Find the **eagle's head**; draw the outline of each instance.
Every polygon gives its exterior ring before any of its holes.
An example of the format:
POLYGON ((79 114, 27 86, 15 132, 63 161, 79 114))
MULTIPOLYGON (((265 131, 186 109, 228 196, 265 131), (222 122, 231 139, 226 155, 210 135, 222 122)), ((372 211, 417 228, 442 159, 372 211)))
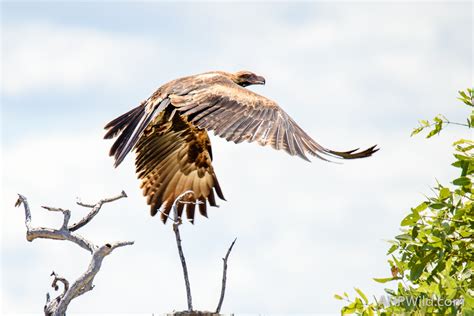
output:
POLYGON ((251 85, 259 84, 264 85, 265 83, 265 78, 261 76, 259 76, 249 71, 239 71, 232 75, 232 80, 237 84, 243 87, 245 87, 251 85))

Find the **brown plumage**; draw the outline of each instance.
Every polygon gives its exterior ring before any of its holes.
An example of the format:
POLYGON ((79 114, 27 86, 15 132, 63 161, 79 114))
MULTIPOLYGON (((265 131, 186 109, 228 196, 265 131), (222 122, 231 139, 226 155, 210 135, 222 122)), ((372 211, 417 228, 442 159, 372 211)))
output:
POLYGON ((368 157, 378 150, 375 145, 361 152, 357 149, 344 152, 330 150, 318 144, 299 127, 276 103, 245 88, 248 85, 265 83, 265 79, 246 70, 234 74, 223 72, 212 72, 176 79, 162 86, 149 98, 137 107, 115 119, 106 125, 107 132, 104 138, 112 138, 118 136, 110 151, 110 155, 115 157, 115 166, 119 165, 128 153, 133 149, 137 152, 136 171, 142 182, 141 186, 151 208, 151 215, 155 215, 160 209, 162 221, 166 222, 174 201, 182 192, 193 191, 195 196, 187 196, 188 203, 178 205, 178 212, 180 217, 184 209, 189 220, 193 222, 196 205, 202 215, 207 217, 207 203, 216 207, 215 195, 224 198, 212 165, 212 152, 207 130, 212 130, 217 135, 235 143, 246 142, 258 142, 261 146, 269 145, 278 150, 283 149, 291 155, 297 155, 306 160, 308 153, 326 161, 328 157, 351 159, 368 157))

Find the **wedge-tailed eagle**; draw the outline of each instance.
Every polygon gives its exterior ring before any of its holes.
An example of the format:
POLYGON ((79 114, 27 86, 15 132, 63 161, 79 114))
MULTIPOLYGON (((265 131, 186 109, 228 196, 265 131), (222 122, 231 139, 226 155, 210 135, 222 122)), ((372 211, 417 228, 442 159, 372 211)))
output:
POLYGON ((357 149, 343 152, 327 149, 316 142, 286 113, 273 101, 245 88, 250 85, 265 84, 264 78, 248 71, 233 73, 215 71, 176 79, 163 85, 137 107, 118 117, 106 125, 106 139, 118 137, 111 148, 110 155, 114 156, 116 168, 133 148, 136 152, 136 170, 152 216, 161 210, 161 220, 165 223, 176 198, 187 190, 195 193, 186 204, 178 204, 178 214, 180 218, 184 209, 189 220, 193 223, 196 204, 202 216, 207 216, 207 203, 217 207, 215 193, 221 199, 225 200, 212 165, 212 152, 208 131, 212 130, 217 135, 235 143, 246 142, 256 142, 263 146, 269 145, 275 149, 284 150, 292 156, 296 155, 308 161, 307 154, 326 160, 330 157, 352 159, 369 157, 378 150, 375 145, 361 152, 357 149))

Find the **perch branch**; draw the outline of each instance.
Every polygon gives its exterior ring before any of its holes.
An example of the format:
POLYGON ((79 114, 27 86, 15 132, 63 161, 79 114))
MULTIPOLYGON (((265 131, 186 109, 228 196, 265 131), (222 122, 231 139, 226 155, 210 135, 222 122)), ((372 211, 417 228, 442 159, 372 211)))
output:
POLYGON ((186 289, 188 310, 190 313, 193 309, 192 302, 192 298, 190 285, 188 272, 186 262, 183 251, 182 247, 180 234, 179 230, 179 226, 182 222, 181 218, 178 215, 177 204, 182 202, 183 199, 189 197, 191 194, 194 195, 194 191, 186 191, 176 198, 173 205, 174 218, 173 219, 173 230, 175 234, 177 245, 178 250, 182 266, 185 283, 186 289))
POLYGON ((218 305, 216 309, 216 314, 219 314, 222 306, 225 294, 227 275, 227 264, 228 258, 237 239, 236 237, 233 242, 231 244, 224 258, 222 258, 223 262, 223 271, 222 282, 221 293, 218 305))
MULTIPOLYGON (((76 230, 89 223, 94 216, 98 213, 103 204, 117 200, 127 196, 123 190, 121 194, 115 197, 100 200, 97 204, 90 206, 93 209, 83 219, 76 224, 68 226, 71 214, 69 210, 64 210, 60 208, 42 206, 49 211, 61 212, 64 217, 63 223, 60 229, 44 228, 34 228, 31 224, 31 212, 26 197, 19 194, 15 206, 19 207, 23 204, 25 211, 25 225, 27 229, 27 240, 32 241, 37 238, 41 238, 61 240, 67 240, 72 242, 91 252, 92 258, 87 270, 70 286, 68 280, 59 276, 54 272, 51 274, 54 278, 52 286, 55 290, 59 290, 58 282, 64 283, 64 291, 54 299, 50 300, 49 292, 47 295, 46 304, 44 308, 45 315, 60 316, 65 315, 69 303, 75 298, 93 289, 93 281, 100 268, 104 258, 117 248, 133 244, 133 241, 109 243, 99 247, 81 236, 72 232, 72 230, 76 230)), ((88 205, 78 202, 79 205, 89 207, 88 205)))

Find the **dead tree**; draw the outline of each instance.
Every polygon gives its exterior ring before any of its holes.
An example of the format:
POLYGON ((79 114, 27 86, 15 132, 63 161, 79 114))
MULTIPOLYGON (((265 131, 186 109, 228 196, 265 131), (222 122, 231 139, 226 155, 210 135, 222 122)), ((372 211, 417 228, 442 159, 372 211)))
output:
POLYGON ((54 277, 52 287, 57 291, 59 287, 57 283, 61 282, 64 286, 63 292, 55 298, 52 301, 48 292, 46 296, 46 303, 44 307, 44 315, 59 316, 65 315, 68 306, 73 299, 93 289, 93 281, 96 275, 100 270, 103 259, 115 249, 124 246, 133 244, 133 241, 109 243, 101 246, 96 245, 87 239, 74 232, 89 223, 99 212, 103 204, 115 201, 127 196, 123 190, 120 195, 110 198, 103 199, 95 204, 86 204, 81 202, 77 202, 78 205, 88 208, 91 208, 90 212, 77 223, 69 225, 71 212, 65 209, 43 206, 47 211, 61 212, 64 217, 62 225, 59 229, 40 227, 32 227, 31 222, 31 214, 29 205, 26 198, 22 195, 18 194, 18 199, 15 206, 19 207, 22 203, 25 211, 26 238, 30 242, 38 238, 62 240, 66 240, 74 243, 91 253, 92 257, 89 265, 86 271, 76 280, 72 284, 65 278, 60 276, 53 271, 51 275, 54 277))

